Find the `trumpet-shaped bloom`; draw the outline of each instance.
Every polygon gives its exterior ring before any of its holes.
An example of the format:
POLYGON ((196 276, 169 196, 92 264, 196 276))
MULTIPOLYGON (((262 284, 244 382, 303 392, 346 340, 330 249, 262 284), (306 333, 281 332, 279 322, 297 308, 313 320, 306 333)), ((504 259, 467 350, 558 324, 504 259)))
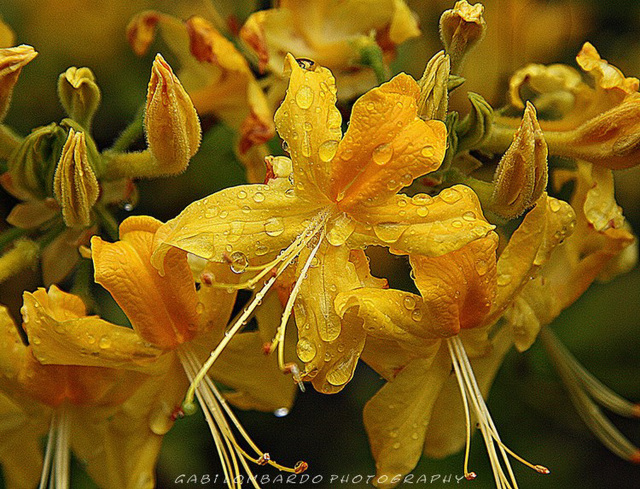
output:
MULTIPOLYGON (((0 309, 1 332, 0 355, 0 410, 1 428, 0 457, 8 487, 33 488, 39 480, 51 487, 67 487, 69 480, 69 449, 73 450, 94 480, 102 487, 143 488, 153 487, 155 464, 162 437, 154 428, 164 403, 178 401, 172 385, 165 382, 172 365, 163 360, 152 365, 148 361, 157 358, 160 351, 150 352, 146 364, 130 370, 70 365, 43 365, 40 360, 47 361, 46 335, 63 335, 67 325, 75 323, 92 324, 96 328, 87 328, 81 341, 98 352, 108 352, 110 346, 100 332, 104 322, 94 316, 86 316, 85 306, 78 297, 62 292, 54 286, 47 291, 40 289, 33 293, 25 293, 22 311, 24 328, 29 338, 30 345, 24 344, 16 327, 5 308, 0 309), (49 437, 44 463, 39 441, 48 431, 49 437)), ((125 329, 120 340, 127 343, 132 351, 139 349, 132 337, 133 331, 125 329)))
POLYGON ((181 66, 178 77, 183 81, 196 109, 201 116, 215 116, 239 133, 237 148, 238 156, 247 168, 247 176, 250 181, 263 181, 264 173, 260 158, 255 157, 261 152, 257 147, 274 137, 273 113, 245 58, 213 25, 203 18, 195 16, 183 22, 171 16, 154 11, 145 11, 135 16, 130 22, 127 29, 127 37, 136 54, 141 55, 147 52, 157 29, 161 33, 163 40, 177 57, 181 66))
MULTIPOLYGON (((496 260, 496 236, 492 234, 440 257, 410 256, 419 295, 397 290, 361 289, 339 295, 336 302, 339 315, 355 314, 361 320, 368 336, 363 359, 390 381, 365 406, 364 417, 377 467, 379 486, 391 486, 390 481, 411 471, 423 453, 434 456, 445 456, 459 450, 466 440, 465 475, 470 480, 476 475, 468 470, 468 450, 472 412, 485 441, 498 487, 505 487, 513 478, 506 453, 512 453, 501 441, 483 400, 505 353, 512 344, 506 328, 490 341, 488 337, 489 328, 502 316, 515 297, 549 257, 550 253, 571 230, 574 223, 574 215, 570 205, 544 195, 527 215, 496 260)), ((545 472, 544 467, 532 466, 538 471, 545 472)))
POLYGON ((417 253, 427 256, 437 256, 457 249, 487 234, 493 228, 483 218, 476 195, 467 187, 455 185, 434 198, 420 193, 410 198, 397 192, 418 177, 439 168, 445 149, 445 127, 440 121, 424 121, 417 116, 418 84, 404 73, 360 98, 354 106, 349 127, 343 137, 341 130, 341 116, 335 106, 336 94, 335 82, 329 70, 303 60, 297 61, 289 55, 286 63, 291 75, 287 96, 276 115, 276 125, 292 158, 273 158, 269 160, 271 178, 263 185, 248 185, 226 189, 190 205, 177 217, 157 231, 153 261, 160 270, 167 254, 174 246, 211 261, 230 262, 237 273, 261 271, 241 285, 250 287, 267 280, 256 300, 261 298, 279 275, 297 258, 296 280, 285 308, 282 326, 294 307, 299 333, 298 352, 305 365, 304 377, 322 392, 337 392, 349 381, 364 343, 364 332, 360 325, 338 316, 333 307, 338 293, 363 286, 369 272, 361 250, 371 244, 386 246, 398 253, 417 253))
MULTIPOLYGON (((131 321, 133 330, 97 319, 59 322, 39 331, 40 342, 34 344, 35 355, 42 363, 138 370, 141 365, 154 364, 160 360, 182 365, 173 367, 166 382, 177 392, 172 401, 162 406, 155 422, 158 431, 167 431, 180 409, 179 399, 183 398, 187 380, 192 378, 200 368, 202 355, 221 339, 235 300, 235 292, 213 288, 204 284, 197 292, 194 278, 185 252, 175 249, 168 253, 164 277, 160 276, 150 263, 153 235, 162 223, 149 216, 127 218, 120 226, 120 241, 113 243, 104 242, 98 237, 92 238, 92 255, 95 268, 95 279, 109 291, 131 321)), ((286 377, 282 376, 272 359, 262 356, 263 339, 259 331, 237 335, 221 359, 220 369, 212 371, 214 378, 234 390, 230 398, 242 406, 270 411, 291 406, 294 386, 286 377)), ((226 474, 232 481, 241 465, 249 471, 246 460, 266 460, 241 427, 220 391, 209 378, 201 384, 197 394, 209 425, 226 474), (235 425, 239 433, 258 454, 252 458, 240 447, 230 425, 235 425)), ((213 272, 232 274, 212 268, 213 272)))
POLYGON ((374 85, 375 77, 372 71, 363 67, 363 51, 380 49, 386 61, 394 54, 396 46, 420 34, 417 22, 404 0, 349 0, 345 1, 325 0, 310 2, 299 0, 280 1, 277 8, 257 12, 251 15, 241 30, 240 35, 257 56, 260 68, 280 76, 283 69, 283 61, 287 53, 312 60, 331 69, 338 79, 340 97, 348 99, 357 96, 374 85))

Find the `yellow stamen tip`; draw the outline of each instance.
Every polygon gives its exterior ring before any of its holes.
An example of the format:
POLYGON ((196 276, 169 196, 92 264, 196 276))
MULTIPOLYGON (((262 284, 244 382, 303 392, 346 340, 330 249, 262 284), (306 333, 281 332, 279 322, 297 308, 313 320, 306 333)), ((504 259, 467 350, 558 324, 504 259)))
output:
POLYGON ((266 453, 263 453, 257 461, 257 464, 263 466, 268 464, 271 460, 269 453, 265 452, 266 453))
POLYGON ((635 464, 640 464, 640 450, 638 450, 634 452, 629 459, 629 461, 635 464))
POLYGON ((550 470, 546 467, 541 465, 535 465, 534 468, 538 473, 546 475, 550 474, 550 470))
POLYGON ((465 473, 464 478, 465 476, 465 479, 470 481, 475 479, 477 476, 478 475, 474 472, 468 472, 470 473, 465 473))
POLYGON ((298 461, 294 467, 294 470, 295 474, 300 474, 304 472, 308 469, 308 465, 307 463, 303 461, 298 461))
POLYGON ((182 405, 182 412, 183 412, 185 416, 190 416, 196 413, 197 409, 197 405, 194 403, 189 401, 185 401, 182 405))

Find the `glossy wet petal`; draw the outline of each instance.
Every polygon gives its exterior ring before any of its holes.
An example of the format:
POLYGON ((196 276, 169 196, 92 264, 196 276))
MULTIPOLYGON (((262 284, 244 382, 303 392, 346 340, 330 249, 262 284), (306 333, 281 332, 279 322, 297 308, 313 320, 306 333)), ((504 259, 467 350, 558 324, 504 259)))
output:
POLYGON ((92 253, 95 269, 95 279, 109 291, 129 318, 138 334, 147 341, 161 348, 172 348, 192 338, 196 331, 199 321, 197 306, 198 300, 191 271, 188 265, 186 253, 175 248, 168 251, 164 261, 165 276, 160 276, 150 262, 154 232, 160 228, 163 223, 146 216, 127 218, 120 226, 121 241, 114 243, 108 243, 95 236, 92 240, 92 253))
POLYGON ((331 164, 330 197, 338 202, 341 209, 348 212, 355 211, 359 206, 385 202, 401 188, 412 183, 413 179, 437 169, 442 161, 446 145, 444 124, 439 121, 424 121, 417 116, 417 103, 420 91, 415 79, 401 73, 389 82, 368 92, 358 100, 354 106, 349 127, 338 147, 331 164))

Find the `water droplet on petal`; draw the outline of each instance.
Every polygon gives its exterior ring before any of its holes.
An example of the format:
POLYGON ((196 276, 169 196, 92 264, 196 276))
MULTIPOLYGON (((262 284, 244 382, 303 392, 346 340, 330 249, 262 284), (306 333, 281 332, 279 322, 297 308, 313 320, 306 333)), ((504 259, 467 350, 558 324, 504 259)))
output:
POLYGON ((560 202, 556 199, 550 199, 549 202, 549 208, 550 208, 552 212, 557 212, 560 210, 561 206, 560 202))
POLYGON ((285 407, 282 407, 277 409, 273 411, 274 416, 279 417, 284 417, 288 415, 289 413, 289 409, 285 407))
POLYGON ((411 319, 417 322, 421 321, 423 314, 421 309, 414 309, 411 314, 411 319))
POLYGON ((244 190, 240 190, 237 194, 237 198, 240 199, 245 199, 247 196, 247 194, 244 190))
POLYGON ((239 251, 237 251, 231 254, 231 260, 230 267, 232 271, 237 274, 243 273, 248 265, 248 259, 246 255, 239 251))
POLYGON ((102 349, 107 349, 111 347, 111 340, 108 336, 104 335, 106 336, 102 336, 99 341, 99 347, 102 349))
POLYGON ((425 206, 421 206, 416 209, 416 212, 419 217, 425 217, 428 215, 429 211, 429 209, 425 206))
POLYGON ((421 155, 426 158, 428 158, 433 157, 434 153, 434 148, 431 146, 425 146, 421 151, 421 155))
POLYGON ((472 211, 466 211, 462 216, 464 220, 468 221, 472 221, 476 219, 476 214, 472 211))
POLYGON ((500 286, 505 286, 511 283, 513 277, 509 274, 499 274, 497 278, 497 284, 500 286))
POLYGON ((285 227, 283 219, 279 217, 272 217, 267 220, 264 225, 265 231, 268 236, 275 237, 281 235, 284 231, 285 227))
POLYGON ((329 162, 332 160, 336 153, 338 145, 338 141, 334 140, 327 140, 320 145, 318 149, 319 157, 323 162, 329 162))
POLYGON ((265 195, 260 192, 256 192, 253 197, 253 199, 256 203, 260 203, 264 201, 265 199, 265 195))
POLYGON ((314 96, 312 89, 308 85, 304 85, 299 88, 296 94, 295 99, 297 105, 302 109, 307 109, 311 106, 313 102, 314 96))
POLYGON ((298 356, 301 361, 306 363, 310 362, 315 358, 317 351, 316 346, 306 338, 301 338, 298 342, 296 348, 298 356))
POLYGON ((205 305, 201 302, 198 302, 196 306, 196 313, 201 314, 203 313, 205 309, 205 305))
POLYGON ((383 165, 387 163, 391 160, 393 153, 393 147, 389 144, 381 144, 374 149, 372 154, 372 158, 375 163, 379 165, 383 165))
POLYGON ((444 202, 448 204, 453 204, 459 201, 462 197, 461 193, 457 189, 453 188, 447 188, 442 191, 439 195, 444 202))
POLYGON ((407 228, 408 226, 404 224, 393 222, 383 222, 376 224, 373 228, 374 232, 378 238, 382 241, 386 243, 393 243, 397 241, 401 236, 407 228))
POLYGON ((415 309, 416 305, 416 301, 414 297, 408 295, 404 297, 403 302, 404 306, 407 310, 411 310, 415 309))

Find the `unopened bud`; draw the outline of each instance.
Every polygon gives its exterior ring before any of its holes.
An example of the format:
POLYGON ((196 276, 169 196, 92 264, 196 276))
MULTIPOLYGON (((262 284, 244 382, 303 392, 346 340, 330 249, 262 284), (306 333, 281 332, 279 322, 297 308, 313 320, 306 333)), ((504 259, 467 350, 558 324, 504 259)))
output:
POLYGON ((520 126, 514 136, 513 141, 499 162, 494 179, 494 188, 492 196, 490 209, 497 214, 508 219, 515 218, 534 205, 546 188, 548 176, 547 159, 548 151, 544 136, 537 120, 535 108, 528 102, 520 126))
POLYGON ((177 174, 185 170, 191 157, 195 154, 199 146, 201 138, 201 130, 198 116, 191 100, 172 70, 159 53, 154 60, 151 77, 148 88, 147 99, 144 120, 144 127, 150 152, 158 162, 158 167, 155 171, 155 176, 177 174))
POLYGON ((58 82, 58 94, 60 101, 68 115, 71 118, 85 128, 89 130, 92 121, 101 99, 101 95, 100 90, 95 81, 94 75, 90 69, 85 67, 81 68, 71 67, 60 75, 58 82))
POLYGON ((12 93, 22 68, 39 54, 30 46, 26 45, 21 45, 16 47, 0 49, 0 123, 4 120, 9 107, 12 93))
POLYGON ((449 56, 444 53, 444 51, 440 51, 430 59, 421 78, 418 83, 420 88, 420 95, 418 101, 418 113, 424 119, 430 119, 445 120, 448 108, 448 84, 450 72, 450 61, 449 56))
POLYGON ((440 37, 446 51, 451 57, 451 70, 455 75, 460 72, 464 58, 469 51, 484 37, 486 30, 486 23, 483 16, 484 6, 479 3, 472 5, 465 0, 461 0, 456 3, 453 9, 445 11, 440 18, 440 37))
POLYGON ((8 169, 14 186, 19 190, 28 193, 34 200, 40 200, 53 195, 52 186, 53 175, 63 147, 65 143, 67 132, 57 124, 53 123, 46 126, 34 129, 13 152, 8 160, 8 169))
POLYGON ((0 257, 0 284, 11 277, 16 275, 26 268, 35 266, 39 255, 39 248, 38 244, 28 239, 20 239, 15 242, 14 247, 0 257))
POLYGON ((90 163, 84 133, 70 129, 68 137, 63 149, 54 177, 54 190, 56 198, 61 206, 65 224, 69 227, 88 227, 91 223, 91 210, 99 195, 99 185, 93 169, 90 163))

